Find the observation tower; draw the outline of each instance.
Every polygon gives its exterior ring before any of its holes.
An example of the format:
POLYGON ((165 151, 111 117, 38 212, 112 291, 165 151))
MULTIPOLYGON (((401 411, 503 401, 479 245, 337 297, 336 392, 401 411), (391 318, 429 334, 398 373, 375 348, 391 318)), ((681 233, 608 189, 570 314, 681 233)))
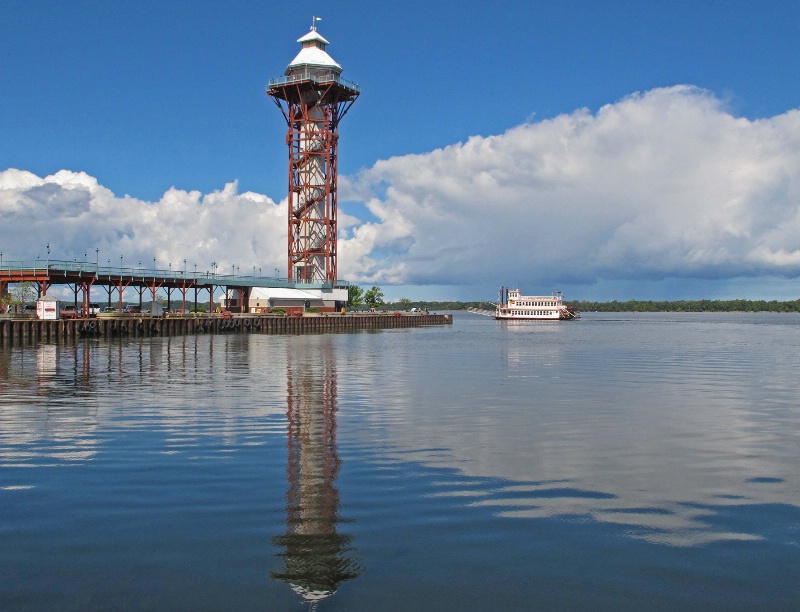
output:
POLYGON ((267 94, 280 109, 288 125, 286 140, 288 147, 288 280, 300 283, 327 283, 337 281, 337 193, 338 125, 359 95, 360 87, 341 78, 342 67, 325 51, 329 42, 317 32, 316 23, 321 18, 313 17, 310 31, 298 40, 302 49, 289 64, 283 76, 270 80, 267 94))

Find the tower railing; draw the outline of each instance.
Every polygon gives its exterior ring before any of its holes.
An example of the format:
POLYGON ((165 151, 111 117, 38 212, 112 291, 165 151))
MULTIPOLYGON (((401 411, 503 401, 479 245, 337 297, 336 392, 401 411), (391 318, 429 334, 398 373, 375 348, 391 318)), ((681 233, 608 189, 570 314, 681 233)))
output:
POLYGON ((269 83, 269 87, 294 83, 304 81, 311 81, 320 84, 327 84, 333 82, 360 93, 360 86, 343 78, 338 74, 334 72, 304 71, 304 72, 287 75, 270 79, 269 83))

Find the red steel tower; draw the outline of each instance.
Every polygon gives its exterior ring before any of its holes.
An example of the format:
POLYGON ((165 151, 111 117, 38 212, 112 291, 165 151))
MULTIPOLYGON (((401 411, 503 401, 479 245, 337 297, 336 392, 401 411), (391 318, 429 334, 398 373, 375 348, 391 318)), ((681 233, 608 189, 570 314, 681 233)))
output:
POLYGON ((337 281, 337 170, 338 124, 360 94, 360 87, 341 78, 342 67, 332 59, 325 49, 329 42, 316 31, 316 23, 319 18, 313 17, 311 31, 296 41, 302 44, 300 52, 288 66, 283 77, 271 79, 267 93, 280 109, 288 125, 286 140, 288 147, 288 280, 296 282, 323 283, 337 281))

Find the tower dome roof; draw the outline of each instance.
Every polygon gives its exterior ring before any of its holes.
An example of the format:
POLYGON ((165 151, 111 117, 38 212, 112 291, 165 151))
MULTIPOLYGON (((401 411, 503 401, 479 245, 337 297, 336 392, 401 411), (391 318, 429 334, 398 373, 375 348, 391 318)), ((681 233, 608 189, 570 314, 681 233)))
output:
POLYGON ((342 67, 329 55, 325 49, 329 42, 317 32, 316 28, 312 26, 312 30, 297 40, 302 46, 300 51, 287 67, 286 74, 296 71, 298 68, 306 66, 313 67, 324 67, 338 72, 342 72, 342 67))
POLYGON ((330 44, 314 27, 308 33, 296 40, 298 41, 296 42, 303 43, 314 41, 319 41, 321 44, 326 45, 330 44))

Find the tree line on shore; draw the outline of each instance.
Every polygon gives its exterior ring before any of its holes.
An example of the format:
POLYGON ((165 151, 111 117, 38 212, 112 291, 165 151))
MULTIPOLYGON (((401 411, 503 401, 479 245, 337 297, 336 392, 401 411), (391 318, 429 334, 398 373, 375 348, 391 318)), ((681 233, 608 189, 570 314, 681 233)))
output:
MULTIPOLYGON (((667 301, 637 300, 600 302, 583 300, 565 301, 566 305, 571 306, 582 312, 777 312, 800 312, 800 300, 778 301, 733 299, 735 300, 689 300, 667 301)), ((357 285, 350 285, 348 293, 348 308, 355 309, 401 310, 406 311, 414 308, 431 311, 494 310, 495 304, 490 301, 416 301, 406 298, 402 298, 394 302, 386 302, 382 291, 377 285, 366 290, 357 285)), ((0 312, 12 309, 16 310, 36 298, 36 292, 31 282, 24 282, 17 285, 0 299, 0 312)), ((161 300, 166 305, 166 297, 161 300)))
POLYGON ((735 299, 733 300, 689 300, 667 301, 652 301, 636 300, 603 302, 585 301, 572 301, 567 303, 584 312, 596 311, 601 312, 800 312, 800 300, 784 301, 777 301, 735 299))
MULTIPOLYGON (((800 312, 800 300, 778 301, 734 299, 730 300, 704 300, 655 301, 651 300, 636 300, 599 302, 583 300, 565 301, 566 305, 572 306, 582 312, 762 312, 800 312)), ((384 302, 384 296, 379 287, 374 286, 366 292, 356 285, 350 285, 350 306, 356 308, 361 307, 378 308, 388 310, 408 310, 412 308, 434 311, 452 311, 476 309, 481 310, 494 310, 495 304, 490 301, 419 301, 403 298, 395 302, 384 302)))

